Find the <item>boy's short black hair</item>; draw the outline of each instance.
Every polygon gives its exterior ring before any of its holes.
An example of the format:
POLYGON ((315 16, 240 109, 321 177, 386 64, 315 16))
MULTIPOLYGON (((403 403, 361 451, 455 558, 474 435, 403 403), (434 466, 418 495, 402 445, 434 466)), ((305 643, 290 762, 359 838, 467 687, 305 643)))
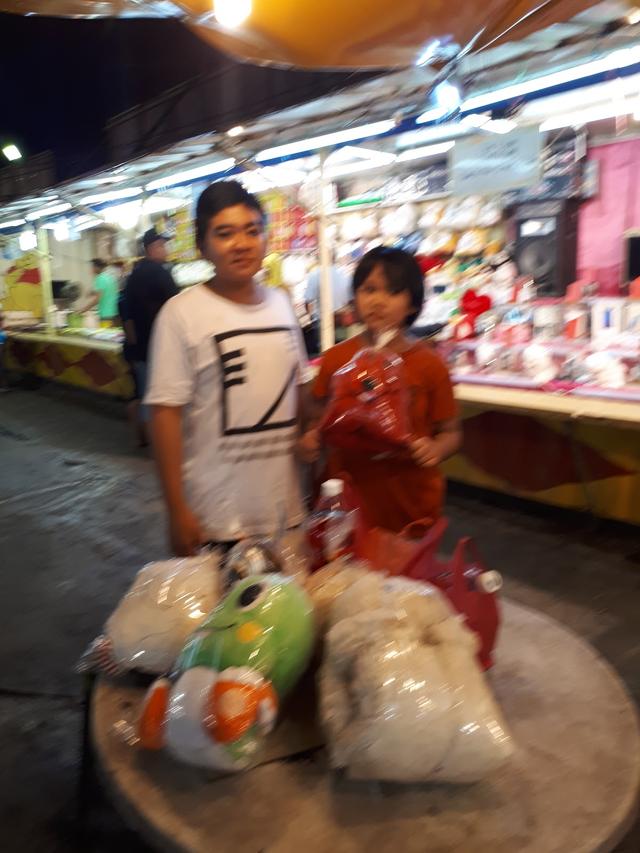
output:
POLYGON ((93 258, 91 263, 94 268, 102 271, 108 266, 107 262, 102 259, 98 258, 93 258))
POLYGON ((208 225, 211 218, 227 208, 239 205, 243 205, 259 213, 264 224, 266 216, 260 201, 254 195, 247 191, 243 185, 237 181, 230 180, 216 182, 208 186, 201 194, 197 202, 195 226, 197 245, 201 244, 205 236, 208 225))
POLYGON ((379 246, 366 253, 359 262, 354 273, 353 282, 354 295, 377 265, 381 265, 388 281, 391 292, 397 294, 405 291, 409 293, 413 311, 407 318, 405 326, 410 327, 418 317, 422 309, 424 300, 424 278, 421 268, 413 255, 401 249, 383 246, 379 246))

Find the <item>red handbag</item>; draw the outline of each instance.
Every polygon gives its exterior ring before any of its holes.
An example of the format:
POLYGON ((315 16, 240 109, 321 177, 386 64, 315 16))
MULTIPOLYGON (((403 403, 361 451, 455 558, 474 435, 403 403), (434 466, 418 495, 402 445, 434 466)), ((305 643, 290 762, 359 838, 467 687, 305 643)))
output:
POLYGON ((326 444, 337 448, 376 454, 406 450, 411 440, 409 412, 409 393, 404 372, 404 364, 399 357, 388 351, 365 348, 357 353, 352 360, 335 373, 332 381, 330 402, 319 427, 326 444))

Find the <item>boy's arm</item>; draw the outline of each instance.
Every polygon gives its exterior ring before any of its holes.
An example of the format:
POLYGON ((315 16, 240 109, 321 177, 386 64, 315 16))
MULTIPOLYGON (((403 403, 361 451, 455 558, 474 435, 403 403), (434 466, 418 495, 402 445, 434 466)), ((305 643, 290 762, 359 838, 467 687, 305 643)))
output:
POLYGON ((188 556, 196 553, 205 540, 204 533, 198 520, 186 501, 183 483, 183 409, 193 397, 194 372, 189 359, 186 334, 183 320, 168 304, 161 312, 156 322, 151 342, 150 379, 145 401, 151 407, 152 417, 152 433, 154 453, 168 514, 171 546, 178 556, 188 556))
POLYGON ((152 433, 155 458, 168 512, 171 546, 176 556, 190 556, 196 553, 204 543, 204 535, 198 520, 189 507, 184 496, 182 477, 183 448, 182 433, 182 406, 155 405, 151 407, 152 413, 152 433))

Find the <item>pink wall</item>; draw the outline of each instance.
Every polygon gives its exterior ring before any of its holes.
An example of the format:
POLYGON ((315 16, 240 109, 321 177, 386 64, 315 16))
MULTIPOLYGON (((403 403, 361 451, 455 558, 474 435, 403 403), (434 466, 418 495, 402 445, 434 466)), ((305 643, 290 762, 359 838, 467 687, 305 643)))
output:
POLYGON ((592 271, 596 279, 607 289, 620 284, 623 274, 623 234, 627 229, 640 228, 640 138, 593 147, 589 151, 589 158, 600 162, 599 194, 596 198, 583 204, 580 209, 578 231, 578 273, 580 277, 587 271, 592 271))

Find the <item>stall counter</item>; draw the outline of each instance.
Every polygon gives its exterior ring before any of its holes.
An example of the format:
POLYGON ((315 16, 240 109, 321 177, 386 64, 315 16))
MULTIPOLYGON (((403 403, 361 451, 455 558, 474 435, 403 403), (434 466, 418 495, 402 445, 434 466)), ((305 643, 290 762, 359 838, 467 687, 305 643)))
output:
POLYGON ((464 430, 463 450, 445 464, 446 475, 452 480, 564 508, 589 511, 595 515, 640 525, 640 404, 609 399, 591 398, 535 391, 460 383, 456 387, 464 430))
POLYGON ((21 332, 9 331, 7 345, 7 365, 9 369, 116 398, 130 399, 133 392, 133 385, 128 365, 122 358, 122 343, 97 339, 88 336, 26 331, 21 332))

